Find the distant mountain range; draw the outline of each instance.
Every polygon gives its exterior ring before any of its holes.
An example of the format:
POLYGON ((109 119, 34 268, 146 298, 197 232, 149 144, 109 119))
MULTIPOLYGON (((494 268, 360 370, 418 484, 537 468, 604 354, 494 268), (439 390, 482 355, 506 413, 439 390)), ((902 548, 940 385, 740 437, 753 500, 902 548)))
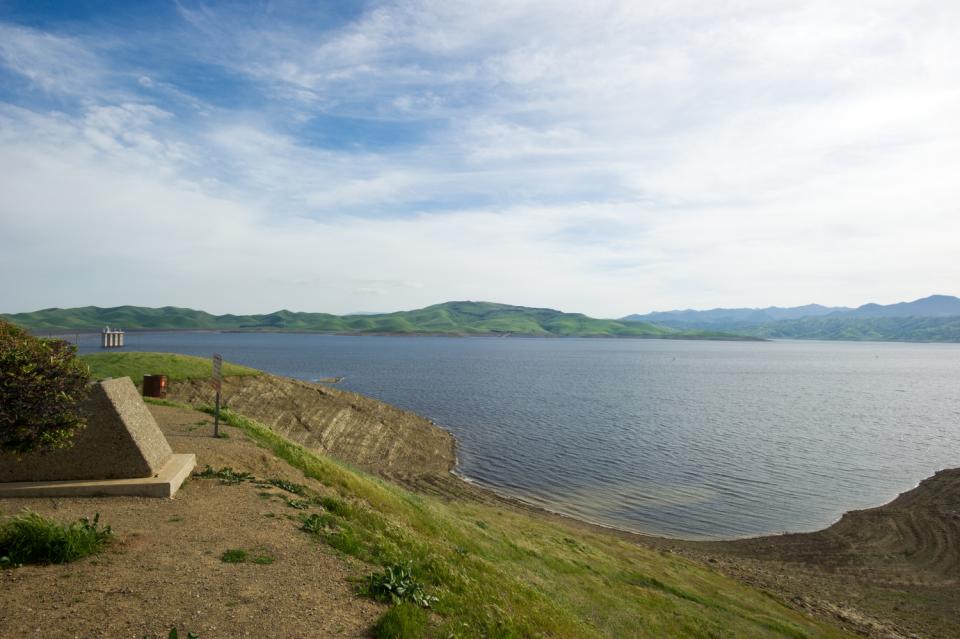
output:
POLYGON ((634 314, 621 318, 625 321, 640 321, 656 323, 664 325, 703 325, 712 324, 730 326, 750 326, 787 319, 795 319, 827 315, 834 312, 851 310, 843 307, 827 307, 816 304, 784 308, 780 307, 754 308, 719 308, 701 311, 691 309, 649 313, 645 315, 634 314))
POLYGON ((443 303, 412 311, 340 316, 322 313, 302 313, 283 310, 263 315, 215 315, 191 309, 173 307, 153 308, 129 306, 102 308, 92 306, 68 309, 51 308, 30 313, 8 314, 0 317, 36 332, 77 331, 96 331, 107 325, 128 329, 171 329, 277 331, 312 331, 330 333, 489 335, 612 337, 632 337, 674 339, 758 339, 709 330, 671 328, 644 322, 629 322, 591 318, 583 314, 484 302, 459 301, 443 303))
POLYGON ((103 308, 91 306, 67 309, 52 308, 29 313, 0 315, 0 319, 11 321, 35 332, 97 331, 107 325, 134 330, 203 330, 296 331, 353 334, 396 334, 627 337, 674 339, 795 339, 960 342, 960 297, 935 295, 913 301, 888 305, 868 304, 855 308, 822 306, 817 304, 786 308, 776 307, 670 311, 628 316, 619 320, 599 319, 576 313, 485 302, 458 301, 439 304, 411 311, 344 315, 282 311, 259 315, 214 315, 203 311, 173 307, 154 308, 130 306, 103 308))
POLYGON ((933 295, 915 301, 884 305, 871 303, 855 308, 821 306, 816 304, 787 308, 773 307, 757 309, 743 308, 725 309, 721 308, 702 311, 681 310, 626 316, 623 321, 648 322, 681 330, 706 330, 735 332, 739 334, 774 338, 845 340, 914 341, 960 342, 960 298, 946 295, 933 295))

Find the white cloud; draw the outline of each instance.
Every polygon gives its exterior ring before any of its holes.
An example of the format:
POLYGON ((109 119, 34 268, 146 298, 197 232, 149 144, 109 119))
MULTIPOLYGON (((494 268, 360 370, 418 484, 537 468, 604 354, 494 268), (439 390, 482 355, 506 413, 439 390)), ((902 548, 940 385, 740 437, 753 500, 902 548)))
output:
POLYGON ((262 93, 259 106, 213 107, 147 69, 129 71, 83 40, 2 26, 0 60, 41 89, 80 96, 82 108, 59 112, 23 104, 0 110, 0 266, 40 262, 29 283, 4 290, 4 311, 83 304, 168 303, 235 312, 288 308, 345 312, 413 307, 455 298, 487 299, 615 316, 640 311, 692 306, 891 302, 937 292, 959 294, 954 238, 960 237, 959 201, 960 113, 960 9, 947 2, 731 2, 719 3, 486 3, 418 2, 379 6, 346 26, 322 34, 265 16, 236 17, 211 8, 182 11, 200 37, 187 48, 197 59, 241 75, 262 93), (359 145, 317 144, 308 128, 318 115, 360 118, 359 145), (392 145, 361 129, 364 122, 425 128, 409 142, 392 145), (129 75, 130 89, 99 92, 108 74, 129 75), (94 276, 120 268, 121 281, 94 285, 94 276), (196 116, 178 113, 178 104, 190 104, 196 116))
POLYGON ((7 68, 28 79, 36 87, 49 93, 72 93, 94 89, 98 82, 101 65, 96 55, 73 39, 0 23, 0 60, 7 68))

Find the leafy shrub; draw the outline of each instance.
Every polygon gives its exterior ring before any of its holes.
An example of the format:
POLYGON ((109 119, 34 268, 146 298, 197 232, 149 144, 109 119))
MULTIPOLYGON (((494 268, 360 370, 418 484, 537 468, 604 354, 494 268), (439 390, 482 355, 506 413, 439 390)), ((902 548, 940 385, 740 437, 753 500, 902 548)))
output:
POLYGON ((377 639, 419 639, 427 635, 428 614, 418 606, 408 602, 404 602, 390 608, 377 623, 373 629, 373 636, 377 639))
POLYGON ((76 358, 76 347, 66 341, 35 338, 22 329, 10 323, 0 320, 0 451, 11 452, 19 456, 36 451, 41 452, 72 446, 74 434, 84 427, 85 421, 80 412, 80 403, 87 397, 90 372, 86 365, 76 358))
POLYGON ((99 552, 112 537, 112 532, 109 526, 99 527, 99 514, 95 515, 93 521, 83 518, 71 523, 65 524, 46 518, 34 512, 26 512, 12 518, 0 526, 0 566, 15 566, 25 564, 57 564, 70 562, 99 552))
POLYGON ((404 602, 410 602, 424 608, 430 607, 431 604, 437 601, 437 597, 429 595, 425 592, 423 584, 415 579, 409 566, 393 565, 388 567, 382 572, 372 574, 367 577, 364 589, 364 593, 379 601, 392 601, 395 605, 404 602))

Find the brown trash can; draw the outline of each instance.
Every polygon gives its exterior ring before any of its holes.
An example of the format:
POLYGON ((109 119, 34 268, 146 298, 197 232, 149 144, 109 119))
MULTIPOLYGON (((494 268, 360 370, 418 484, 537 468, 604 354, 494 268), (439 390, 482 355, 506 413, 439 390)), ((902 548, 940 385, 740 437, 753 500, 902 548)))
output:
POLYGON ((167 391, 167 375, 144 375, 143 380, 143 397, 165 398, 167 391))

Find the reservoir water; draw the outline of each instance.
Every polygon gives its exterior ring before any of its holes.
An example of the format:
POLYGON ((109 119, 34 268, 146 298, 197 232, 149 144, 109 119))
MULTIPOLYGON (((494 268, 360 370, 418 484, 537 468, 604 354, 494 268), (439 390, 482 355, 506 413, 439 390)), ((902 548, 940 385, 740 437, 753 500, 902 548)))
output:
MULTIPOLYGON (((453 432, 459 443, 459 474, 495 490, 559 512, 625 529, 684 538, 723 538, 820 529, 848 510, 881 505, 941 468, 960 466, 960 345, 820 342, 723 342, 616 339, 560 339, 339 336, 304 334, 172 332, 168 333, 128 333, 126 350, 159 351, 206 356, 219 351, 226 360, 305 380, 344 375, 341 386, 424 415, 453 432)), ((99 352, 95 336, 80 337, 81 352, 99 352)))

